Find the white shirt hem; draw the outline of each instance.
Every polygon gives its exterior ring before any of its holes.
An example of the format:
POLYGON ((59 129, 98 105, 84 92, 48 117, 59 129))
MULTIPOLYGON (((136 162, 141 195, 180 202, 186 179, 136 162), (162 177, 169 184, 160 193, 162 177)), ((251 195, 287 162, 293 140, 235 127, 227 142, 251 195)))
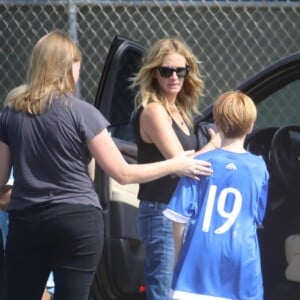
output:
POLYGON ((198 294, 182 291, 181 291, 176 290, 172 292, 172 299, 175 300, 233 300, 229 298, 228 298, 212 296, 208 295, 198 294))

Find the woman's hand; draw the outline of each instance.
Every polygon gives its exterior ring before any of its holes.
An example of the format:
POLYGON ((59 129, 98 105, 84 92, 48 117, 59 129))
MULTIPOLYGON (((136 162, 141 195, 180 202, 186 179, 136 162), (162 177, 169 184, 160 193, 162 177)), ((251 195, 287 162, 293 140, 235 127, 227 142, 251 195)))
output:
POLYGON ((175 173, 180 176, 185 176, 198 180, 200 175, 204 176, 208 176, 212 174, 213 172, 212 168, 211 167, 211 163, 204 161, 191 158, 195 155, 193 150, 190 151, 186 151, 172 159, 179 161, 178 162, 178 171, 175 173))
POLYGON ((194 155, 195 156, 196 156, 202 153, 209 151, 214 150, 221 147, 221 138, 220 134, 213 129, 212 128, 208 128, 209 136, 210 134, 210 139, 208 143, 203 147, 197 151, 194 155))
POLYGON ((214 129, 210 128, 208 128, 208 131, 210 135, 210 142, 209 140, 208 144, 211 144, 215 149, 221 147, 221 138, 219 133, 214 131, 214 129))
POLYGON ((1 188, 0 189, 0 210, 6 210, 7 207, 10 201, 11 197, 12 186, 5 186, 1 188))

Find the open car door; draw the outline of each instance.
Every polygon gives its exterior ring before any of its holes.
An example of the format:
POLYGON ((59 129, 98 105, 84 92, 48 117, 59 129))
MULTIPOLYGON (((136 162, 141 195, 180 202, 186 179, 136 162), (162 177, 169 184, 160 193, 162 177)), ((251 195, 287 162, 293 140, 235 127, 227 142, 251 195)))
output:
MULTIPOLYGON (((138 203, 137 196, 138 185, 134 184, 122 186, 104 173, 98 166, 95 175, 95 184, 104 212, 104 233, 105 239, 102 259, 98 268, 91 291, 92 299, 139 299, 143 293, 144 279, 143 263, 144 259, 144 252, 136 230, 136 219, 138 203)), ((136 163, 137 149, 133 139, 132 129, 130 123, 131 116, 134 109, 134 101, 135 91, 129 88, 131 82, 130 78, 139 70, 142 56, 145 50, 142 46, 131 40, 121 37, 115 37, 110 48, 102 74, 94 104, 103 114, 111 124, 108 130, 125 158, 130 163, 136 163)))

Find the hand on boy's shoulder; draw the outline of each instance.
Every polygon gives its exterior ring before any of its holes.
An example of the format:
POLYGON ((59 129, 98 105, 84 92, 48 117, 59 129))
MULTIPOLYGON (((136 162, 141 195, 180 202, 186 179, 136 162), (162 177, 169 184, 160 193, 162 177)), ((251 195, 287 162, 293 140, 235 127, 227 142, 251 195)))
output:
POLYGON ((11 185, 7 185, 1 188, 0 189, 0 210, 6 210, 7 207, 10 201, 11 195, 12 187, 11 185))

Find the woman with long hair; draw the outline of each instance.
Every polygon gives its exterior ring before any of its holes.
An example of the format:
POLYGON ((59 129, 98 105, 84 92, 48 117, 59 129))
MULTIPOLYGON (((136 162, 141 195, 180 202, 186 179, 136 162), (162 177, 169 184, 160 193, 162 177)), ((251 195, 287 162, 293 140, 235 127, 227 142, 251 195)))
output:
MULTIPOLYGON (((133 79, 132 87, 138 87, 138 92, 136 96, 136 110, 134 120, 134 125, 138 149, 138 163, 145 163, 155 162, 171 158, 186 150, 196 150, 202 152, 214 149, 220 142, 220 136, 210 129, 211 139, 201 150, 197 148, 197 141, 193 123, 193 116, 198 113, 199 99, 203 90, 204 84, 199 71, 197 59, 187 45, 177 38, 165 38, 157 41, 151 48, 145 57, 141 68, 133 79)), ((138 195, 140 202, 138 214, 137 226, 140 237, 145 247, 145 274, 147 290, 147 300, 168 300, 171 284, 174 254, 172 223, 164 217, 162 212, 166 207, 176 187, 179 177, 173 175, 169 175, 149 182, 140 184, 138 195)))

